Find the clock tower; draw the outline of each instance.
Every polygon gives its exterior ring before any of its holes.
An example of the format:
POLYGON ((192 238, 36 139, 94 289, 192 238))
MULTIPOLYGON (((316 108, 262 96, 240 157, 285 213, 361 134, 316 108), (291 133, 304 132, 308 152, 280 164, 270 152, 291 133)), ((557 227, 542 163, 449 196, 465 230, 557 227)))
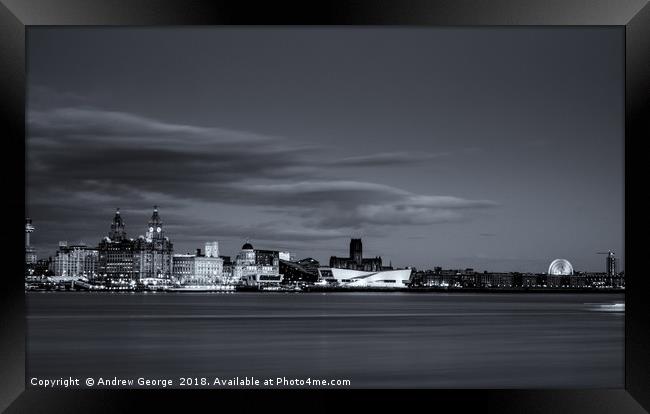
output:
POLYGON ((146 236, 146 240, 162 240, 164 237, 164 233, 162 229, 162 222, 159 216, 158 210, 157 206, 154 206, 153 213, 149 222, 147 231, 146 236))
POLYGON ((163 223, 159 215, 158 207, 154 206, 152 215, 148 223, 146 235, 139 237, 135 244, 134 267, 137 268, 140 279, 158 278, 170 278, 172 273, 172 265, 173 245, 163 231, 163 223))

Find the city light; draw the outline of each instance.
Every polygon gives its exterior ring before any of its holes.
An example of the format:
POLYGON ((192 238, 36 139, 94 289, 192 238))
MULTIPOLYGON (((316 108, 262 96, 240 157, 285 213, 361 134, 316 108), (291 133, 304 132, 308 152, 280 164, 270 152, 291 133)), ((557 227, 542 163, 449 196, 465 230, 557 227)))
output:
POLYGON ((146 234, 135 239, 127 237, 125 222, 118 208, 115 212, 108 235, 102 238, 96 247, 62 241, 53 259, 38 260, 29 239, 36 230, 30 218, 26 220, 25 273, 25 290, 116 290, 181 292, 249 290, 269 291, 377 289, 384 290, 479 290, 486 291, 611 289, 622 290, 625 286, 624 272, 616 272, 617 260, 613 251, 596 253, 606 255, 606 272, 577 272, 567 259, 553 259, 545 273, 495 272, 480 272, 471 268, 420 270, 413 267, 394 268, 391 262, 387 267, 380 256, 364 258, 362 239, 350 239, 349 257, 330 256, 329 267, 312 258, 296 260, 290 251, 255 249, 250 241, 246 241, 234 259, 219 254, 219 242, 207 241, 203 250, 199 249, 193 254, 175 254, 172 243, 167 236, 158 208, 154 206, 152 216, 145 228, 146 234))

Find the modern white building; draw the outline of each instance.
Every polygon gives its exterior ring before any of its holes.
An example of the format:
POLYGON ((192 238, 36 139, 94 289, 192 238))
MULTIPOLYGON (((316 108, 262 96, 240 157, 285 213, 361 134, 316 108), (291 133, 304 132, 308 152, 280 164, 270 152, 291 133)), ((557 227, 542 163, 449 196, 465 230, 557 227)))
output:
POLYGON ((407 269, 388 270, 373 272, 361 271, 349 269, 333 268, 318 268, 319 279, 326 283, 349 287, 370 287, 405 288, 410 280, 412 269, 407 269))

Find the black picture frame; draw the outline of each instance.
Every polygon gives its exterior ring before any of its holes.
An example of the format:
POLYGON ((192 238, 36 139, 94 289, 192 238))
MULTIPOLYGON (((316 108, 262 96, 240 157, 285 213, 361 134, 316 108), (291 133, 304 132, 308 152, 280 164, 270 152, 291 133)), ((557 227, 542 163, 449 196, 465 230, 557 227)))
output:
POLYGON ((159 409, 183 410, 196 409, 203 403, 211 410, 227 404, 238 404, 238 410, 251 410, 259 407, 316 411, 339 410, 344 404, 358 403, 392 409, 420 406, 426 409, 469 409, 500 413, 521 412, 643 412, 650 409, 650 307, 643 297, 649 286, 648 277, 640 272, 640 246, 632 243, 634 230, 631 219, 636 197, 631 179, 640 164, 642 140, 650 136, 650 7, 647 0, 492 0, 428 0, 392 1, 366 0, 327 2, 318 0, 295 3, 284 2, 150 0, 0 0, 0 90, 3 148, 2 174, 4 190, 6 271, 2 275, 0 366, 0 408, 12 412, 120 412, 159 409), (626 258, 625 389, 597 390, 327 390, 271 391, 219 390, 199 391, 159 390, 154 391, 44 390, 25 389, 25 296, 22 278, 25 205, 25 164, 26 28, 44 25, 122 26, 178 25, 358 25, 483 26, 538 25, 567 26, 620 26, 625 28, 626 97, 625 142, 625 245, 626 258))

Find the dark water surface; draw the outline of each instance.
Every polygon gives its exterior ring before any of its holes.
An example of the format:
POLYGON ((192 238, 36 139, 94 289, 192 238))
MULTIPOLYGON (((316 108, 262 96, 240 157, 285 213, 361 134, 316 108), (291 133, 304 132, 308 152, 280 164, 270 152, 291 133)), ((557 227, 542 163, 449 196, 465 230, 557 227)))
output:
POLYGON ((205 293, 95 293, 31 292, 26 294, 28 307, 27 368, 28 377, 51 378, 68 377, 172 378, 176 387, 179 377, 229 378, 234 376, 349 379, 352 387, 503 388, 624 387, 624 306, 610 306, 624 303, 624 294, 492 294, 390 293, 205 293))

